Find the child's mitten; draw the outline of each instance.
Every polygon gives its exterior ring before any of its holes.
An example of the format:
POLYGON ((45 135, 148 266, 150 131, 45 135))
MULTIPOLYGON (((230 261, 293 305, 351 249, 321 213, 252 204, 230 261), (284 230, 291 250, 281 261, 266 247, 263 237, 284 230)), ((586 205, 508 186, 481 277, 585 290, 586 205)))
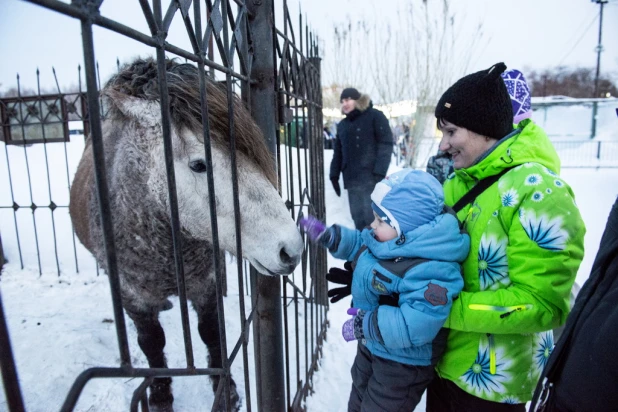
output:
POLYGON ((344 323, 342 329, 342 334, 344 339, 348 342, 358 339, 364 338, 363 327, 363 319, 365 315, 365 311, 361 309, 355 308, 348 308, 347 313, 353 316, 353 317, 344 323))
POLYGON ((333 242, 334 238, 333 234, 334 230, 332 227, 326 228, 325 224, 318 219, 313 216, 309 215, 308 216, 300 219, 299 224, 305 232, 311 241, 318 243, 327 248, 329 248, 333 242))

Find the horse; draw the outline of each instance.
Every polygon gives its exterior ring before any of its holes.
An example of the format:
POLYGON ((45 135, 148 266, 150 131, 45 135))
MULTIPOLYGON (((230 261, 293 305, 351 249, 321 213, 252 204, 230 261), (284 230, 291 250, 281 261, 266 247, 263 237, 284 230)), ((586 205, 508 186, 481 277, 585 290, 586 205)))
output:
MULTIPOLYGON (((164 154, 157 62, 151 58, 139 58, 122 67, 101 90, 103 105, 108 111, 101 124, 105 162, 123 308, 136 326, 139 346, 145 355, 151 368, 164 368, 168 365, 164 354, 165 334, 159 320, 159 312, 171 308, 170 296, 177 294, 169 199, 164 154)), ((274 185, 276 181, 272 155, 266 145, 263 134, 240 99, 232 97, 242 243, 242 251, 236 251, 236 242, 232 175, 229 144, 228 98, 224 88, 208 79, 207 98, 219 243, 222 249, 248 260, 262 275, 289 275, 299 263, 303 249, 303 241, 296 225, 274 185)), ((166 76, 168 88, 173 156, 187 297, 197 313, 199 335, 208 348, 208 366, 213 369, 222 367, 214 269, 214 255, 210 213, 200 96, 199 71, 194 65, 166 59, 166 76)), ((71 187, 69 212, 77 236, 103 269, 108 268, 96 192, 91 138, 88 138, 71 187)), ((149 403, 152 411, 173 411, 172 379, 155 378, 150 387, 149 403)), ((231 409, 239 410, 241 402, 232 378, 231 383, 231 409)), ((221 377, 211 375, 212 386, 215 391, 221 377)))

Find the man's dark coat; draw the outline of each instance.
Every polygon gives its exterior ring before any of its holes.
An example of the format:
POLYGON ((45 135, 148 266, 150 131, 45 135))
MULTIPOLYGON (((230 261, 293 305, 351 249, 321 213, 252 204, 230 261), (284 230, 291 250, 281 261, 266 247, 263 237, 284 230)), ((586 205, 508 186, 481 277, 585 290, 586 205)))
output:
POLYGON ((345 117, 337 126, 337 137, 334 143, 334 150, 329 177, 339 179, 339 173, 343 173, 344 188, 350 188, 371 184, 371 186, 386 175, 390 163, 393 146, 392 133, 387 119, 381 111, 374 109, 369 97, 363 94, 356 102, 356 108, 345 117))
POLYGON ((610 214, 589 278, 578 295, 573 309, 568 318, 563 332, 554 349, 543 372, 532 402, 532 409, 538 405, 545 376, 553 386, 547 405, 549 411, 618 411, 618 198, 610 214))

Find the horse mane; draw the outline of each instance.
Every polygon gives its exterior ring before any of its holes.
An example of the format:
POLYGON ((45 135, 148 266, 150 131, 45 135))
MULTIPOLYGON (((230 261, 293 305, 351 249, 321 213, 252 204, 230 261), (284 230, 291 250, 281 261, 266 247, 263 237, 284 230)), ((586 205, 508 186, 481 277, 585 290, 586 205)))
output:
MULTIPOLYGON (((166 59, 166 74, 172 124, 178 132, 186 128, 197 134, 199 140, 203 141, 199 74, 196 66, 186 63, 179 63, 173 59, 166 59)), ((261 131, 240 99, 234 94, 233 102, 235 142, 236 150, 245 155, 259 167, 270 181, 276 186, 276 176, 273 165, 273 157, 266 145, 261 131)), ((157 62, 151 58, 135 60, 123 66, 106 84, 104 89, 111 89, 132 97, 149 100, 160 101, 157 62)), ((228 99, 226 90, 206 76, 207 98, 210 132, 212 141, 224 150, 229 151, 228 99)), ((122 116, 117 107, 112 103, 110 107, 110 116, 122 116)), ((182 140, 182 133, 177 134, 182 140)))

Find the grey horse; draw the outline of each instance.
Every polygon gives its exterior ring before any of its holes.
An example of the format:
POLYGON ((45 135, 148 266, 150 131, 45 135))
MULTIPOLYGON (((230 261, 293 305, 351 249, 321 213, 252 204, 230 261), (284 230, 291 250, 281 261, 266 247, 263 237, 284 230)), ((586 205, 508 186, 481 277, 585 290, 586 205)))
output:
MULTIPOLYGON (((137 59, 124 67, 108 81, 101 93, 109 111, 102 123, 105 158, 123 306, 136 327, 139 345, 153 368, 167 367, 164 353, 165 335, 159 320, 159 312, 171 306, 167 298, 177 293, 168 193, 162 134, 162 124, 156 62, 152 59, 137 59)), ((219 242, 222 248, 246 259, 263 275, 289 275, 299 263, 303 249, 303 241, 295 224, 273 184, 276 180, 272 156, 266 146, 261 131, 239 99, 234 98, 233 105, 241 221, 242 251, 236 251, 231 163, 228 142, 229 131, 227 94, 216 83, 208 82, 207 96, 212 152, 219 242)), ((166 67, 172 125, 173 160, 176 179, 187 296, 197 313, 199 335, 208 348, 210 368, 218 368, 222 365, 218 324, 211 225, 200 99, 198 70, 195 66, 167 60, 166 67)), ((71 190, 70 214, 77 236, 104 269, 107 267, 96 192, 91 141, 87 141, 71 190)), ((172 378, 156 378, 150 387, 149 405, 153 411, 173 411, 172 378)), ((240 399, 232 380, 232 410, 240 408, 240 399)), ((212 382, 215 390, 220 379, 214 376, 212 382)))

